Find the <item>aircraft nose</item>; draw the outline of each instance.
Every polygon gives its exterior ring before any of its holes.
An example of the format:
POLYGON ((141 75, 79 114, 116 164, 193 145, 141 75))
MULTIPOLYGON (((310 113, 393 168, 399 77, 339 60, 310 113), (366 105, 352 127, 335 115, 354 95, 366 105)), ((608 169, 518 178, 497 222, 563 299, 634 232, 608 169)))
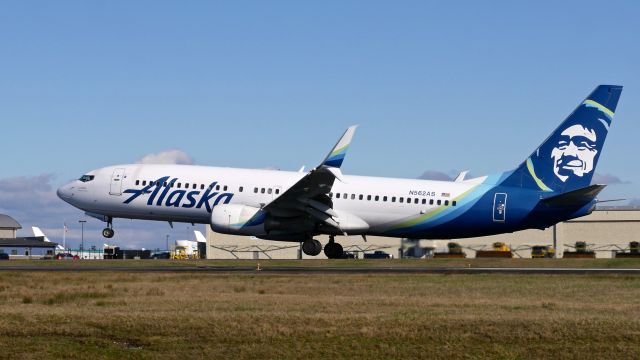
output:
POLYGON ((61 199, 66 201, 72 198, 73 194, 71 190, 71 186, 68 184, 62 186, 57 189, 57 196, 61 199))

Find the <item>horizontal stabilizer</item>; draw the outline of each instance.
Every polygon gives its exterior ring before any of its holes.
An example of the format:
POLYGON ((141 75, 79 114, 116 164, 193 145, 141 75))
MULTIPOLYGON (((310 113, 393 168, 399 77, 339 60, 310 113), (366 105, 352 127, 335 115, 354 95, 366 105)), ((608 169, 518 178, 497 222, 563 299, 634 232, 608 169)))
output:
POLYGON ((607 185, 598 185, 596 184, 561 194, 542 199, 541 202, 549 206, 558 206, 562 207, 573 206, 582 206, 592 201, 607 185))

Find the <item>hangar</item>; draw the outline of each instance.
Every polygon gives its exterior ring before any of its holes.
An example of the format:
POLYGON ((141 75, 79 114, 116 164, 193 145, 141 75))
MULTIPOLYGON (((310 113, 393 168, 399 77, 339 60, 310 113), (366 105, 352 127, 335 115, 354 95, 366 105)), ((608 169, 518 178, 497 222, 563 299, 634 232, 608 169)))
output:
POLYGON ((0 253, 4 253, 9 254, 13 257, 27 257, 36 256, 53 255, 55 249, 58 244, 51 242, 45 242, 43 237, 16 237, 17 230, 22 229, 22 227, 15 219, 8 215, 0 214, 0 253))
MULTIPOLYGON (((557 254, 560 258, 565 251, 572 251, 577 241, 584 241, 595 251, 598 258, 611 258, 614 251, 628 249, 630 241, 640 241, 640 207, 600 207, 590 215, 561 223, 545 230, 527 230, 508 234, 453 240, 461 245, 467 257, 475 257, 476 250, 486 249, 495 242, 503 242, 513 250, 516 257, 530 257, 530 247, 534 245, 556 245, 557 254)), ((215 233, 207 226, 206 236, 207 240, 207 259, 271 259, 326 258, 323 253, 315 257, 306 256, 299 251, 299 244, 262 240, 256 238, 215 233)), ((365 243, 360 236, 345 237, 335 237, 343 246, 345 251, 358 254, 361 259, 363 253, 369 253, 377 250, 386 252, 394 257, 399 257, 411 253, 410 249, 416 247, 422 250, 446 251, 448 240, 413 240, 372 236, 368 236, 365 243)), ((324 244, 328 242, 328 236, 315 237, 324 244)))

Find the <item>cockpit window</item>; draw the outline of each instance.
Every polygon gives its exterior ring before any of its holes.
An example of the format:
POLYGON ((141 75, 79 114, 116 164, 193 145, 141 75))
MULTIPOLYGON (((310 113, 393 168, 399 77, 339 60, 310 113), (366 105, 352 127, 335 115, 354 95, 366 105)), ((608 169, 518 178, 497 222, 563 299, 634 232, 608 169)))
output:
POLYGON ((82 175, 79 180, 82 182, 87 182, 91 181, 96 177, 93 175, 82 175))

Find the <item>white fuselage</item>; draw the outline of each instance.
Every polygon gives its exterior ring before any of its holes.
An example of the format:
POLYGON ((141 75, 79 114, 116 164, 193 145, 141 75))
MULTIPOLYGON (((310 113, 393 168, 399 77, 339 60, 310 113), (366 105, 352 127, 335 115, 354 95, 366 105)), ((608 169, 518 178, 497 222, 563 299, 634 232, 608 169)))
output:
MULTIPOLYGON (((211 209, 218 204, 240 204, 260 208, 271 202, 303 177, 306 173, 274 170, 246 169, 183 165, 164 165, 130 164, 102 168, 88 173, 86 181, 77 180, 60 188, 57 193, 62 199, 92 215, 100 215, 108 217, 209 224, 211 217, 211 209), (160 179, 168 185, 154 186, 145 192, 141 190, 160 179)), ((370 225, 368 230, 361 233, 374 235, 385 230, 388 224, 429 212, 438 207, 456 205, 453 199, 472 188, 480 185, 484 177, 461 182, 454 182, 358 176, 343 176, 342 181, 335 180, 330 196, 333 202, 333 209, 355 215, 370 225)))

